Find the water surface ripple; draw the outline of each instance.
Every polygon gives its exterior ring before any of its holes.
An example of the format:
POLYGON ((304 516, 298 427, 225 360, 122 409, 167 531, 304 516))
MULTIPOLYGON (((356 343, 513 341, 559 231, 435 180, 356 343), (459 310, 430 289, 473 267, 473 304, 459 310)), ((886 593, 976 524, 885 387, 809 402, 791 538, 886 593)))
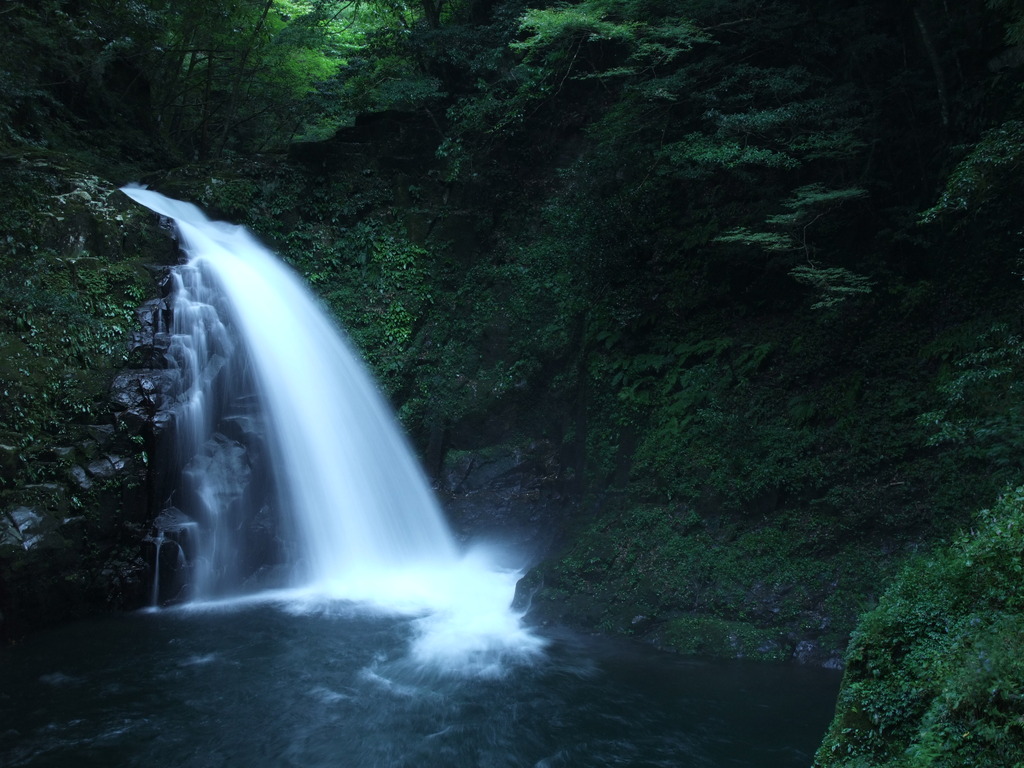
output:
POLYGON ((81 623, 31 637, 19 646, 0 650, 0 764, 7 766, 116 766, 208 768, 234 766, 479 768, 641 766, 786 768, 807 767, 830 717, 839 680, 835 673, 783 665, 698 662, 631 645, 561 633, 549 634, 546 653, 523 658, 503 657, 463 672, 415 660, 410 651, 417 631, 415 618, 380 614, 337 600, 295 611, 271 604, 243 605, 215 610, 166 611, 81 623))

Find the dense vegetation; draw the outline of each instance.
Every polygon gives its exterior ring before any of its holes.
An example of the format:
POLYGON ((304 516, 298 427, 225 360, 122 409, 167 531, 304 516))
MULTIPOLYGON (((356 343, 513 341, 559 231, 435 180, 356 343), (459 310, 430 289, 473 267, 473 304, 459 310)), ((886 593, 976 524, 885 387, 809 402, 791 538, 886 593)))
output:
POLYGON ((36 624, 94 611, 97 605, 134 605, 138 598, 131 576, 140 569, 139 542, 146 529, 147 456, 153 447, 139 431, 112 422, 111 372, 129 362, 129 342, 138 323, 136 308, 154 292, 153 280, 143 264, 174 256, 165 238, 147 238, 143 218, 106 182, 69 158, 17 155, 0 159, 0 229, 3 233, 2 278, 0 282, 0 391, 3 399, 0 438, 0 638, 36 624))
POLYGON ((981 511, 972 529, 935 554, 917 559, 902 572, 874 610, 864 616, 853 637, 847 658, 849 665, 838 714, 817 758, 821 766, 949 766, 982 765, 1016 766, 1024 763, 1024 719, 1020 716, 1024 678, 1021 578, 1024 571, 1024 489, 1018 488, 1005 494, 992 509, 981 511))
MULTIPOLYGON (((857 619, 913 557, 854 635, 841 714, 819 758, 826 765, 921 765, 1017 760, 1015 637, 1020 618, 1017 551, 1000 536, 1016 530, 1024 443, 1020 310, 1023 6, 1015 0, 893 3, 853 0, 825 7, 793 0, 582 0, 578 2, 246 0, 213 4, 190 0, 45 0, 0 10, 7 45, 0 52, 0 149, 4 162, 3 341, 5 515, 27 502, 24 489, 63 478, 67 462, 41 460, 72 424, 95 425, 102 383, 76 394, 52 382, 117 365, 116 343, 145 287, 102 226, 128 214, 106 203, 115 184, 138 177, 254 228, 304 274, 364 349, 435 474, 452 455, 497 450, 528 459, 573 504, 560 525, 562 548, 528 575, 536 615, 636 635, 687 652, 836 661, 857 619), (78 204, 87 228, 88 253, 69 253, 55 199, 78 204), (964 572, 984 551, 986 581, 974 588, 964 572), (974 523, 973 511, 1002 499, 974 523)), ((126 559, 123 536, 86 562, 98 572, 126 559)), ((10 546, 0 551, 8 575, 26 554, 10 546)), ((106 515, 99 501, 76 499, 86 516, 106 515)))

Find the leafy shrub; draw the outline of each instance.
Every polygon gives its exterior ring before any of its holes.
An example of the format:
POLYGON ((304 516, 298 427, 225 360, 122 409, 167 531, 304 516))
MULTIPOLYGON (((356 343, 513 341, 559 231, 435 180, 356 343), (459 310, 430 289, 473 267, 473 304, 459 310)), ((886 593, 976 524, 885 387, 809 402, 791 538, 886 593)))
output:
POLYGON ((974 527, 947 546, 910 564, 883 596, 877 608, 865 615, 853 636, 847 659, 849 664, 835 719, 816 759, 820 768, 842 768, 869 765, 879 768, 951 768, 970 765, 1013 766, 1024 764, 1024 537, 1024 490, 1023 486, 1004 495, 992 509, 979 512, 974 527))

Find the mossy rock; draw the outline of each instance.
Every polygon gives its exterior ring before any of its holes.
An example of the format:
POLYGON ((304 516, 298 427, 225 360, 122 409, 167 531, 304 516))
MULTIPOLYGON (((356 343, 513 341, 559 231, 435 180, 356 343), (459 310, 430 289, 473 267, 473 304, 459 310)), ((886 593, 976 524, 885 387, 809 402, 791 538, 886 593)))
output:
POLYGON ((7 635, 106 607, 114 595, 131 595, 129 568, 113 567, 112 562, 133 562, 140 518, 146 514, 144 444, 142 437, 117 431, 108 404, 111 383, 117 371, 127 364, 130 337, 140 324, 135 309, 158 290, 147 264, 175 263, 178 250, 152 215, 119 192, 117 186, 69 157, 27 154, 0 158, 0 229, 6 233, 0 264, 6 278, 0 286, 0 420, 5 428, 0 437, 0 537, 0 611, 6 616, 0 634, 7 635))
POLYGON ((693 615, 674 618, 656 632, 656 644, 682 654, 734 658, 746 658, 775 661, 789 658, 792 654, 792 645, 779 636, 779 629, 761 628, 750 622, 731 621, 712 616, 693 615))
POLYGON ((706 520, 689 508, 622 503, 614 505, 583 528, 560 558, 539 565, 525 577, 520 593, 531 595, 531 610, 536 619, 637 637, 683 653, 723 657, 792 658, 807 663, 835 666, 857 617, 869 601, 871 592, 892 568, 891 562, 880 559, 868 542, 852 542, 837 550, 816 555, 803 550, 800 538, 787 528, 787 519, 721 526, 721 519, 706 520))
POLYGON ((962 766, 1024 766, 1024 559, 1024 487, 1005 494, 991 510, 982 510, 970 531, 932 553, 915 559, 895 580, 875 609, 865 615, 853 636, 835 718, 815 760, 820 768, 958 768, 962 766))

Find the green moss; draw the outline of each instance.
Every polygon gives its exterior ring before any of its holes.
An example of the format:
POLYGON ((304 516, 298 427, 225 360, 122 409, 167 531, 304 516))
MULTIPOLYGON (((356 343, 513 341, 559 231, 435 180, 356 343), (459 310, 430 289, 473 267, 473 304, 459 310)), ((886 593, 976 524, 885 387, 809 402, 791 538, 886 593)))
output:
POLYGON ((5 428, 16 435, 22 448, 68 434, 73 425, 99 422, 106 418, 105 403, 110 370, 125 363, 127 336, 136 323, 135 308, 155 290, 150 277, 139 262, 140 252, 125 249, 126 233, 134 215, 115 188, 88 174, 36 161, 7 167, 0 193, 0 229, 7 232, 0 260, 5 279, 0 285, 0 388, 6 404, 5 428))
POLYGON ((1024 537, 1024 487, 1004 495, 992 509, 981 511, 972 530, 933 554, 914 561, 900 574, 873 611, 865 615, 853 636, 835 720, 816 758, 820 768, 841 768, 868 765, 884 768, 933 768, 971 765, 1016 766, 1024 764, 1024 537))
POLYGON ((109 184, 65 156, 37 155, 8 156, 0 161, 0 232, 0 272, 0 435, 0 636, 9 636, 29 628, 112 605, 134 603, 128 584, 137 572, 138 515, 145 514, 144 438, 115 431, 109 398, 112 377, 127 364, 128 340, 138 325, 135 309, 157 290, 145 265, 173 259, 176 250, 150 217, 109 184), (111 475, 90 476, 89 464, 110 455, 122 470, 111 475))
POLYGON ((801 640, 815 641, 825 658, 840 651, 857 617, 893 565, 865 544, 854 543, 816 553, 809 544, 813 531, 802 527, 799 520, 783 517, 772 523, 725 525, 720 517, 705 519, 692 509, 646 505, 613 509, 586 526, 559 561, 542 566, 532 578, 541 586, 534 599, 534 609, 544 616, 573 624, 647 638, 685 653, 772 658, 789 656, 801 640))
POLYGON ((788 654, 784 644, 779 642, 778 630, 760 628, 750 622, 728 621, 717 617, 699 616, 687 616, 670 620, 660 632, 658 639, 660 643, 677 652, 689 655, 739 657, 767 660, 783 660, 788 654))

